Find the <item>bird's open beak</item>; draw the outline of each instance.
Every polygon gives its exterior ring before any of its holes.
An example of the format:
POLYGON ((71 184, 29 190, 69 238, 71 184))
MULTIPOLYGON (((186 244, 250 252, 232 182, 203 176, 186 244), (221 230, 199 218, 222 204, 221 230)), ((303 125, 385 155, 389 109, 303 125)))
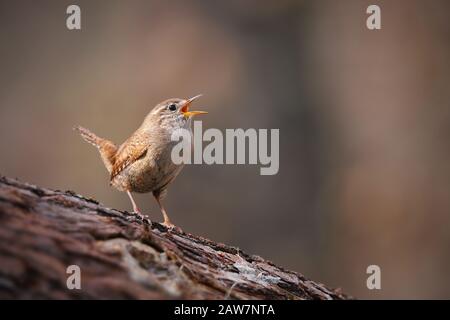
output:
POLYGON ((207 114, 207 112, 203 111, 189 111, 189 108, 192 102, 202 96, 201 94, 199 95, 197 95, 187 100, 186 100, 185 104, 181 107, 180 111, 182 112, 185 117, 190 117, 196 115, 203 114, 207 114))

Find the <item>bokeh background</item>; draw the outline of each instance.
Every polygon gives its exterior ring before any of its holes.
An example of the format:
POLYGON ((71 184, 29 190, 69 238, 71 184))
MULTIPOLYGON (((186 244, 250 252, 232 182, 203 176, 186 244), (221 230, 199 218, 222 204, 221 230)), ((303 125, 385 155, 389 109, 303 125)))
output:
MULTIPOLYGON (((169 190, 165 203, 172 219, 186 231, 239 247, 360 298, 450 298, 450 153, 448 139, 450 135, 450 2, 445 0, 421 1, 404 0, 390 1, 237 1, 47 1, 1 0, 0 8, 0 174, 47 187, 74 191, 97 199, 109 207, 131 209, 127 196, 110 188, 107 174, 95 149, 85 143, 71 129, 74 124, 80 124, 119 144, 132 133, 155 104, 169 97, 187 97, 200 93, 206 94, 196 105, 211 113, 202 119, 204 128, 280 128, 280 172, 274 176, 259 176, 259 167, 248 165, 188 165, 169 190), (366 7, 371 4, 381 5, 383 29, 370 32, 366 27, 366 7), (82 31, 66 30, 66 7, 74 3, 80 5, 82 12, 82 31), (366 287, 366 267, 372 264, 380 265, 382 273, 382 290, 369 291, 366 287)), ((152 195, 137 196, 138 204, 156 220, 162 219, 152 195)))

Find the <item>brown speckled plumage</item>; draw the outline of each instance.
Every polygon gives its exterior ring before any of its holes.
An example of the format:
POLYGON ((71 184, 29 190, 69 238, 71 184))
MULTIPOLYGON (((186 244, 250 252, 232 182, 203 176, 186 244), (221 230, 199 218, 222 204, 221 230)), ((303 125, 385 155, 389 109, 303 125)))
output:
POLYGON ((80 133, 84 140, 97 147, 107 170, 110 174, 110 184, 117 189, 128 193, 135 212, 139 212, 130 192, 146 193, 152 192, 158 203, 164 216, 164 224, 172 225, 160 201, 164 195, 168 186, 180 172, 183 166, 174 164, 171 159, 171 152, 175 142, 171 141, 171 136, 174 131, 181 128, 190 129, 192 116, 206 112, 189 111, 189 106, 198 96, 189 99, 169 99, 158 104, 147 116, 140 127, 122 144, 117 148, 112 142, 97 136, 85 128, 78 126, 74 128, 80 133))

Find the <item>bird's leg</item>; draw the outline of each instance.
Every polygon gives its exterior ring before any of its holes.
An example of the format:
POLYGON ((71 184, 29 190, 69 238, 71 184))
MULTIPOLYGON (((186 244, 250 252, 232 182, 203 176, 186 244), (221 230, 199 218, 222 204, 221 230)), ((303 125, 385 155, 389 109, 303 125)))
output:
POLYGON ((161 202, 160 197, 159 195, 155 195, 155 198, 158 204, 163 215, 164 221, 163 220, 163 225, 165 225, 167 227, 171 228, 175 227, 171 222, 161 202))
POLYGON ((127 195, 128 195, 132 203, 133 209, 134 212, 137 213, 141 214, 141 213, 134 200, 130 191, 127 191, 127 195))

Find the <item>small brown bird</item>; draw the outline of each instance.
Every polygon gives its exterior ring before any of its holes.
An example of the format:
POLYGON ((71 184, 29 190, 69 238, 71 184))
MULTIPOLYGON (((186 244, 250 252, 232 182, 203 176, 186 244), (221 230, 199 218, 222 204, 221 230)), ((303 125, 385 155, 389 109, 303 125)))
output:
POLYGON ((169 99, 160 103, 147 115, 142 124, 123 144, 118 147, 110 141, 99 137, 83 127, 78 126, 74 128, 79 132, 84 140, 98 148, 104 164, 110 175, 110 184, 120 191, 126 191, 132 203, 134 212, 141 213, 133 198, 131 192, 143 193, 152 192, 160 208, 164 218, 163 224, 169 227, 173 226, 161 202, 166 192, 168 186, 180 172, 183 166, 174 164, 170 157, 173 146, 178 142, 171 141, 171 136, 174 131, 181 128, 191 130, 192 116, 207 113, 203 111, 189 111, 191 103, 202 95, 198 95, 189 99, 169 99))

